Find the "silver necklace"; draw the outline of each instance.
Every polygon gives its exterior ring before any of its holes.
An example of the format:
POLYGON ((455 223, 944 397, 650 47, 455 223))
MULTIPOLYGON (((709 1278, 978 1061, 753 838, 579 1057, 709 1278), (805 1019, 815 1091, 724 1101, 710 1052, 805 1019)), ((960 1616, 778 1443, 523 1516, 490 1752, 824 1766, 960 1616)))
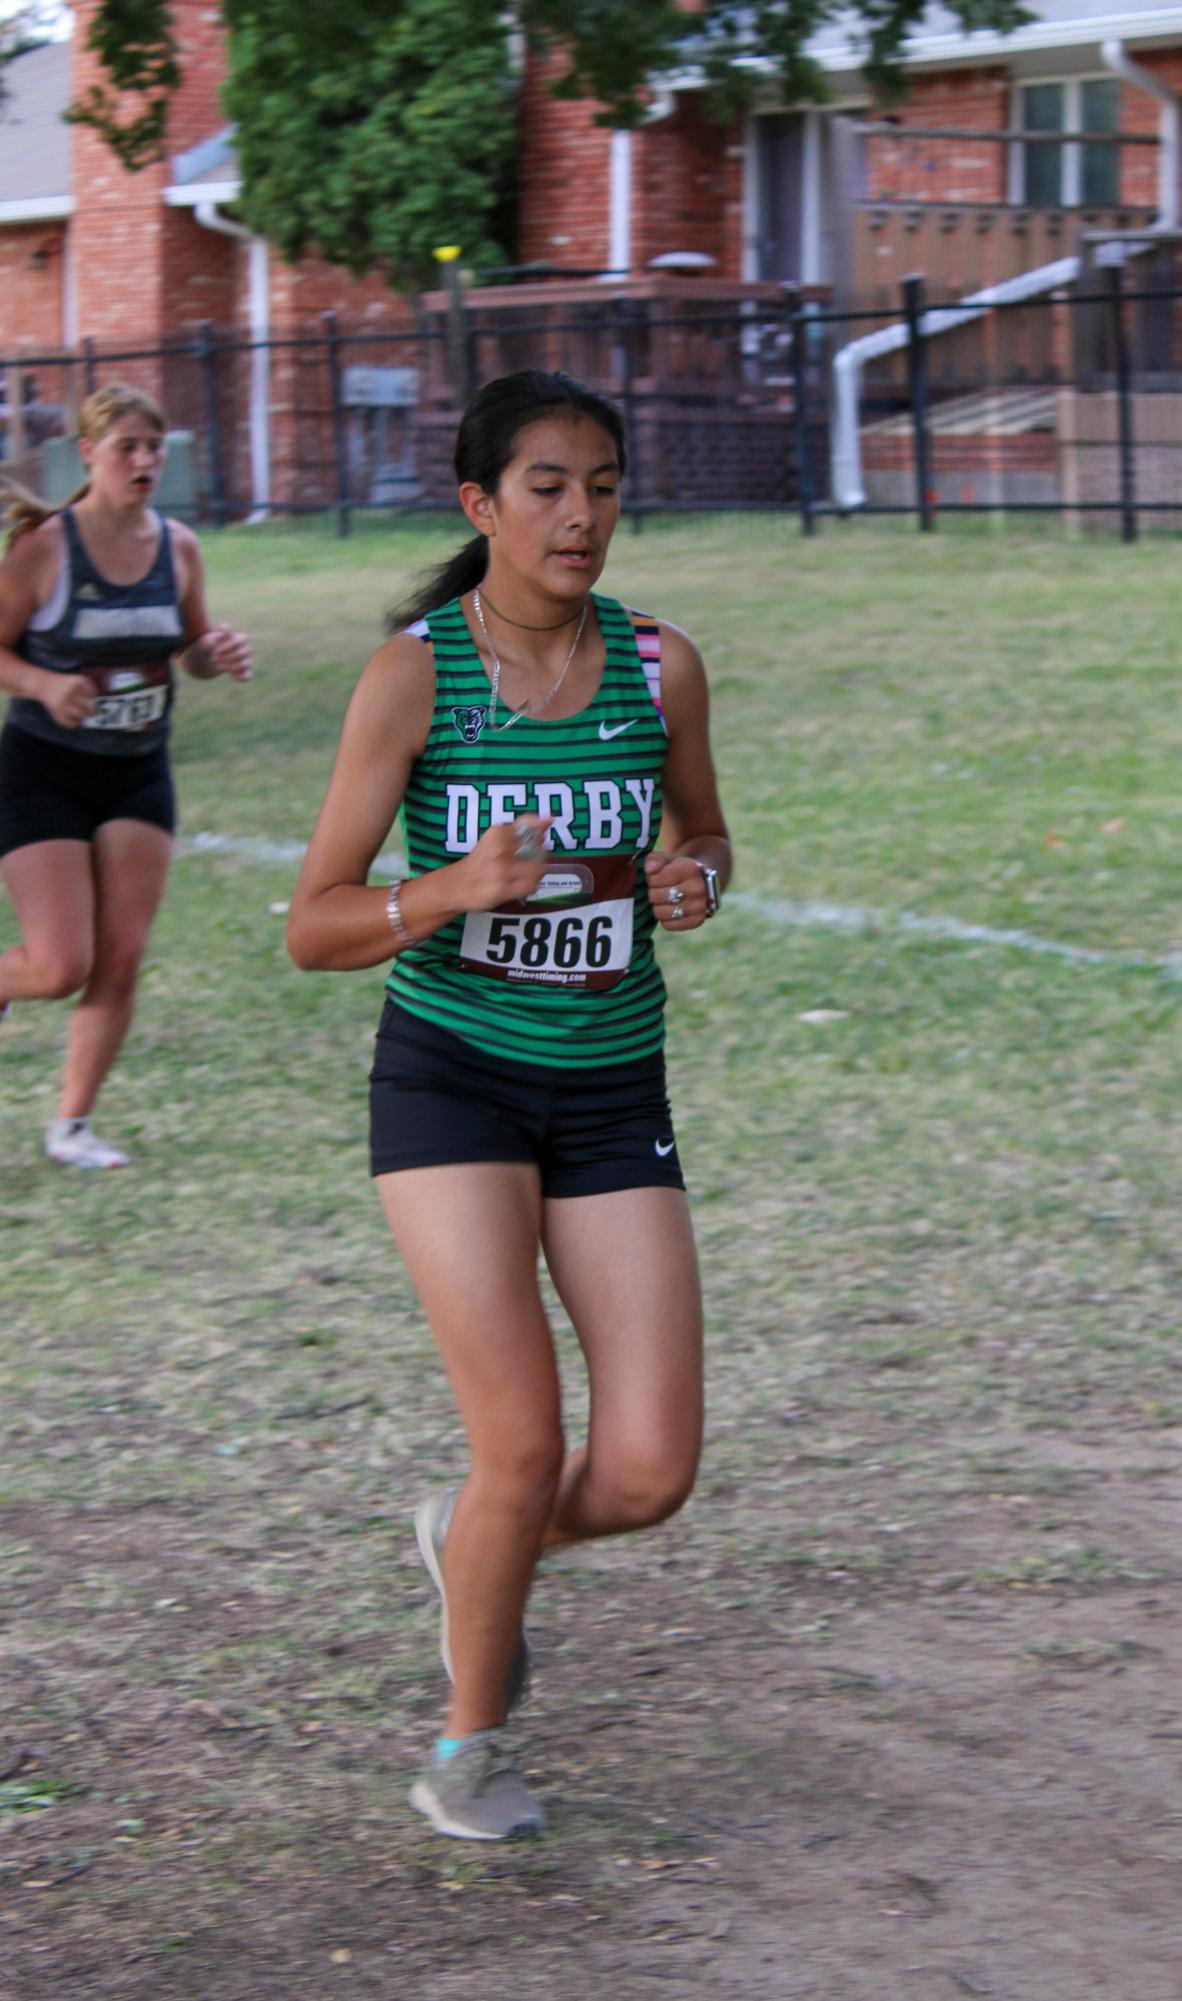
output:
POLYGON ((501 674, 501 662, 487 630, 478 587, 473 590, 473 608, 493 665, 493 671, 489 702, 486 710, 488 727, 502 733, 511 727, 526 714, 536 717, 548 707, 559 691, 575 655, 585 627, 589 600, 585 600, 573 640, 561 670, 554 684, 538 703, 518 711, 510 711, 508 720, 503 724, 495 724, 495 717, 501 674))

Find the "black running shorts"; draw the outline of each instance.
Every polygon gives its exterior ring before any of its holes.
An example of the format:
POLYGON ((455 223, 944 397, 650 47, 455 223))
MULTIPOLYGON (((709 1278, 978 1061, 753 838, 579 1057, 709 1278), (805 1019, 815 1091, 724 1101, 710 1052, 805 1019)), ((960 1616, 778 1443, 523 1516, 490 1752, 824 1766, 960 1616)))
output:
POLYGON ((98 755, 43 740, 10 722, 0 732, 0 857, 30 844, 58 840, 91 841, 98 827, 117 818, 144 821, 172 834, 176 823, 175 799, 166 745, 132 756, 98 755))
POLYGON ((433 1165, 494 1162, 535 1163, 546 1197, 569 1197, 651 1186, 684 1188, 666 1091, 663 1057, 659 1054, 609 1068, 560 1070, 493 1057, 444 1028, 423 1022, 387 1000, 379 1027, 371 1083, 371 1162, 374 1175, 433 1165))

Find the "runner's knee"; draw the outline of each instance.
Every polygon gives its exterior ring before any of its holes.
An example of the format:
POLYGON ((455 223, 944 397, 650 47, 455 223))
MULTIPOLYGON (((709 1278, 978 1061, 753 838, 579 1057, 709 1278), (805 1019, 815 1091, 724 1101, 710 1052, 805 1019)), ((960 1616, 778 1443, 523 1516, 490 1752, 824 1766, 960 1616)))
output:
POLYGON ((490 1504, 531 1515, 546 1515, 551 1507, 561 1476, 564 1460, 564 1442, 560 1426, 527 1435, 518 1434, 496 1439, 474 1452, 472 1477, 490 1504))
POLYGON ((49 1000, 64 999, 76 993, 86 986, 91 974, 92 964, 89 956, 74 946, 64 945, 36 952, 29 950, 30 971, 36 981, 39 996, 49 1000))
POLYGON ((654 1457, 639 1453, 616 1461, 609 1477, 609 1506, 621 1529, 653 1526, 669 1518, 683 1506, 693 1488, 697 1466, 697 1454, 688 1452, 665 1457, 654 1457))
POLYGON ((101 991, 103 997, 122 1001, 129 999, 135 992, 143 957, 143 941, 138 938, 131 941, 106 942, 96 955, 86 983, 91 989, 101 991))

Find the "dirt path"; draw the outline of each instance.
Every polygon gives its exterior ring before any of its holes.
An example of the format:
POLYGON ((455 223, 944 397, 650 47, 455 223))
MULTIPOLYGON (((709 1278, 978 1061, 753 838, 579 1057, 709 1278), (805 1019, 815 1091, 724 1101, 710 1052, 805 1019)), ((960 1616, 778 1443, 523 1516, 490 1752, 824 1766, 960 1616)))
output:
MULTIPOLYGON (((1122 1552, 1122 1575, 982 1579, 981 1550, 998 1548, 990 1508, 1028 1501, 967 1487, 935 1537, 899 1537, 899 1562, 873 1580, 808 1574, 783 1557, 771 1514, 760 1559, 756 1520, 738 1499, 728 1504, 752 1560, 700 1559, 706 1516, 693 1515, 642 1563, 622 1545, 586 1553, 554 1570, 539 1591, 535 1632, 544 1665, 528 1736, 555 1825, 546 1843, 509 1851, 435 1842, 403 1805, 405 1781, 437 1699, 426 1602, 407 1568, 416 1617, 392 1635, 374 1612, 356 1629, 319 1620, 309 1658, 291 1659, 287 1599, 251 1588, 229 1511, 160 1502, 118 1513, 10 1512, 4 1525, 20 1562, 0 1755, 6 1786, 59 1787, 52 1805, 8 1817, 0 1873, 2 2001, 420 2001, 474 2001, 484 1996, 839 2001, 1089 2001, 1178 2001, 1182 1993, 1182 1604, 1177 1591, 1182 1437, 1153 1433, 974 1441, 1067 1480, 1055 1503, 1075 1548, 1122 1552), (62 1597, 70 1577, 85 1591, 86 1617, 62 1597)), ((292 1600, 331 1606, 334 1581, 315 1568, 314 1538, 291 1558, 292 1600)))

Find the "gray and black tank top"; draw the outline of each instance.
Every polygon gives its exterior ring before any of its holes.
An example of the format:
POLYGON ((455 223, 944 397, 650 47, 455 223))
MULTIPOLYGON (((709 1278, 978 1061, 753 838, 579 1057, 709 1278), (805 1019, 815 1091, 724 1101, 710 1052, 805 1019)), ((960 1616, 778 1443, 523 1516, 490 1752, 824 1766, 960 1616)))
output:
POLYGON ((96 711, 86 724, 75 729, 62 728, 39 701, 15 696, 9 705, 8 721, 39 738, 94 754, 127 756, 153 751, 167 739, 174 684, 173 655, 184 633, 169 529, 160 516, 157 553, 147 574, 133 584, 116 584, 99 571, 87 553, 71 507, 62 511, 63 558, 52 600, 38 610, 13 650, 38 667, 65 674, 83 673, 95 684, 96 711))

